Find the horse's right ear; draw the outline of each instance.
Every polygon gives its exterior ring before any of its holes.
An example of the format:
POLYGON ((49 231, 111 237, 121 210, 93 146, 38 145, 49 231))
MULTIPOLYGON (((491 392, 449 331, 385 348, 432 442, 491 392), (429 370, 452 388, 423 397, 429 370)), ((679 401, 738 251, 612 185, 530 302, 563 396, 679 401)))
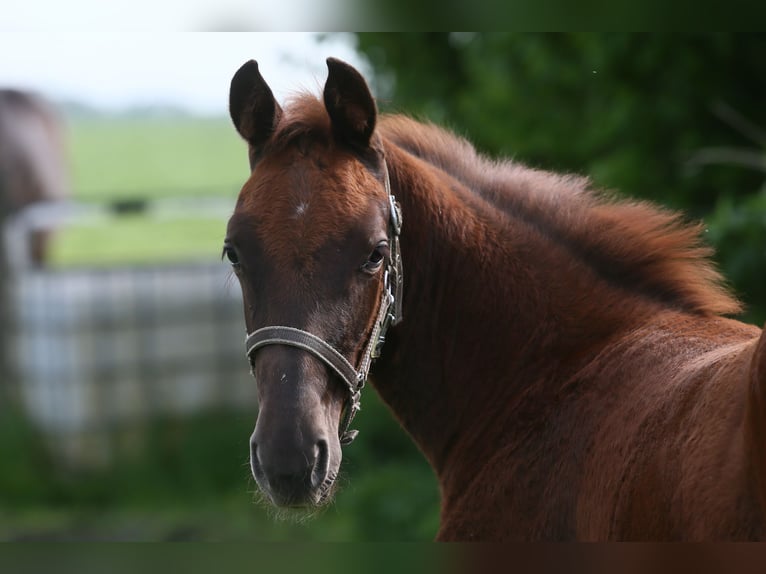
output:
POLYGON ((271 135, 282 114, 282 110, 276 101, 272 92, 259 72, 258 63, 254 60, 249 60, 237 70, 232 79, 229 96, 229 109, 232 120, 238 132, 251 145, 251 151, 256 155, 271 135))

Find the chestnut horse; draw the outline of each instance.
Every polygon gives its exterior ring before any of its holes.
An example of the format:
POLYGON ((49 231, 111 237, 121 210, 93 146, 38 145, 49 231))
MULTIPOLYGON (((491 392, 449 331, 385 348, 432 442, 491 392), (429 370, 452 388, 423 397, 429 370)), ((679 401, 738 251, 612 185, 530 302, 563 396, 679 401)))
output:
POLYGON ((347 64, 331 58, 322 100, 302 94, 282 110, 252 60, 237 71, 231 83, 230 112, 238 133, 248 142, 251 171, 229 223, 224 249, 241 283, 248 336, 247 350, 257 385, 260 411, 251 441, 251 468, 260 489, 277 506, 315 507, 330 500, 341 460, 341 446, 354 438, 347 425, 356 410, 371 358, 377 357, 370 381, 434 468, 442 492, 439 540, 695 540, 762 539, 766 534, 766 345, 759 329, 722 316, 741 309, 727 292, 700 239, 700 227, 685 224, 678 215, 643 202, 619 200, 593 190, 586 179, 533 170, 514 162, 486 160, 467 142, 440 128, 397 115, 377 117, 376 104, 362 76, 347 64))

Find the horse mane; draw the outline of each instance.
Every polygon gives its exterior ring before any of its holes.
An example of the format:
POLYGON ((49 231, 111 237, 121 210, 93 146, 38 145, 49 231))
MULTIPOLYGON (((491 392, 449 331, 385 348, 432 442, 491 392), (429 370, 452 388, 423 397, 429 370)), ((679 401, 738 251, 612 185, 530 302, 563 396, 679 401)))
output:
POLYGON ((714 251, 702 242, 703 225, 686 223, 681 214, 664 209, 648 202, 621 199, 609 192, 593 189, 588 178, 570 175, 562 175, 530 168, 512 161, 497 161, 481 156, 469 142, 433 124, 421 123, 401 115, 383 117, 379 130, 397 145, 455 178, 513 220, 521 220, 560 245, 589 265, 604 279, 643 293, 690 312, 705 315, 733 314, 741 311, 741 305, 726 288, 724 279, 710 259, 714 251))
MULTIPOLYGON (((603 279, 631 291, 646 295, 667 305, 700 315, 736 314, 742 310, 740 303, 732 296, 711 259, 713 250, 702 241, 703 224, 687 223, 680 213, 661 208, 648 202, 622 199, 610 192, 594 189, 589 179, 572 175, 562 175, 530 168, 510 160, 493 160, 479 154, 468 141, 440 127, 401 115, 381 115, 376 131, 387 140, 461 182, 498 213, 499 224, 510 225, 521 222, 560 246, 587 265, 603 279)), ((329 140, 332 129, 323 104, 314 96, 303 94, 293 99, 286 108, 269 145, 280 149, 305 137, 329 140)))

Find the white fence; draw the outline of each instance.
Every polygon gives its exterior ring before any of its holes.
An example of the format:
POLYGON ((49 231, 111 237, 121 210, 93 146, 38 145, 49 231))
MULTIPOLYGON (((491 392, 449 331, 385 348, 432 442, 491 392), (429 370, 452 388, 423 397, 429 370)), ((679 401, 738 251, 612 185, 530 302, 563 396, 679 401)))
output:
POLYGON ((11 283, 12 320, 6 323, 19 382, 18 395, 30 418, 50 440, 56 454, 70 464, 97 464, 109 459, 114 430, 134 426, 156 415, 184 415, 199 411, 224 408, 256 413, 255 385, 249 375, 244 349, 245 331, 239 287, 224 263, 217 262, 176 266, 51 271, 27 269, 14 274, 11 283))

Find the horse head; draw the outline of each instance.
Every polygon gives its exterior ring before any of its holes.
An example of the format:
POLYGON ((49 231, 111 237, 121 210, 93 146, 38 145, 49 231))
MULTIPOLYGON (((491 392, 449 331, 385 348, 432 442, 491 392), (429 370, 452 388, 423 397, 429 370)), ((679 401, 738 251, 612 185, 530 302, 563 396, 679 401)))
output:
POLYGON ((342 457, 340 445, 353 439, 354 433, 346 428, 359 404, 359 394, 381 333, 393 317, 389 309, 395 298, 390 276, 396 272, 398 213, 388 189, 388 176, 379 137, 374 132, 377 112, 375 102, 362 76, 353 67, 334 59, 328 59, 328 74, 322 101, 305 95, 281 109, 253 60, 246 63, 233 76, 230 91, 230 113, 237 131, 248 142, 251 174, 243 187, 227 229, 224 254, 231 263, 242 289, 248 338, 247 349, 257 387, 260 412, 250 442, 251 471, 258 485, 275 505, 290 507, 318 506, 330 500, 342 457))

